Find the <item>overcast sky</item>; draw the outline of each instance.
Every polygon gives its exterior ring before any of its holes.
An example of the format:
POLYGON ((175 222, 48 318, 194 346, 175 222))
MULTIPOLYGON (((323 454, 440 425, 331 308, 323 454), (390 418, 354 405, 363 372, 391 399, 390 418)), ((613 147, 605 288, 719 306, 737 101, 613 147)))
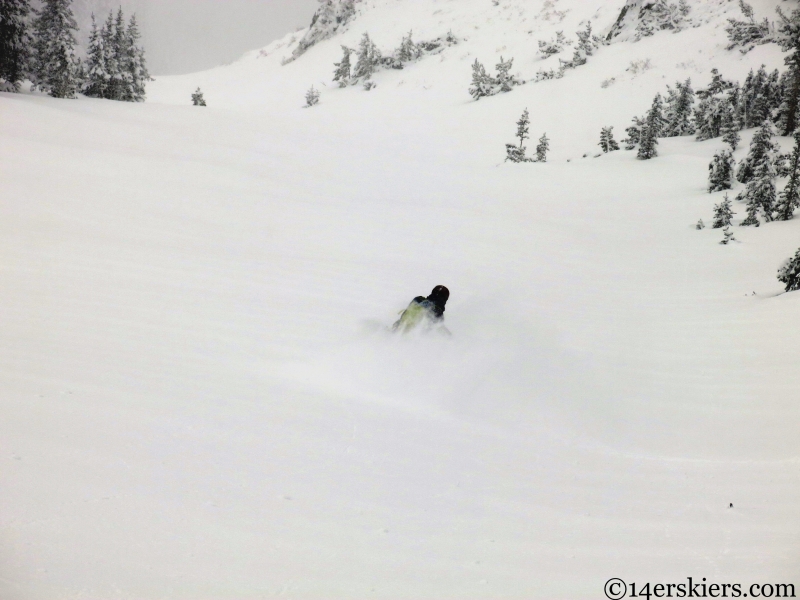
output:
POLYGON ((247 51, 261 47, 291 31, 308 25, 318 4, 318 0, 76 0, 74 6, 83 34, 88 28, 88 22, 84 22, 90 12, 96 12, 98 19, 104 18, 110 8, 121 5, 128 16, 134 10, 139 20, 149 68, 152 75, 181 74, 202 70, 233 61, 247 51))

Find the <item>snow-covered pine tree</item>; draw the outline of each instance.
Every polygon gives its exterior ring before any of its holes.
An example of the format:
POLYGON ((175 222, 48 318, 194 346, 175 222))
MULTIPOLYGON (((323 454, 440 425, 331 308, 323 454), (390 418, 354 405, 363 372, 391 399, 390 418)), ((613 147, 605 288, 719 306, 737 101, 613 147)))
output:
POLYGON ((350 57, 353 50, 343 45, 342 46, 343 56, 339 63, 334 63, 336 68, 334 72, 333 82, 334 81, 338 82, 340 88, 344 88, 349 84, 351 76, 351 64, 350 57))
POLYGON ((770 121, 765 121, 759 129, 755 133, 751 141, 748 155, 741 161, 736 173, 736 179, 741 183, 747 183, 756 177, 756 171, 757 165, 765 162, 771 162, 774 167, 777 154, 777 148, 773 140, 775 133, 774 127, 770 121))
POLYGON ((631 125, 626 128, 626 138, 621 141, 625 144, 625 150, 634 150, 640 141, 642 129, 645 127, 646 121, 646 117, 640 117, 634 116, 631 125))
POLYGON ((714 206, 714 219, 712 228, 722 228, 730 226, 733 217, 732 204, 727 194, 726 193, 721 203, 714 206))
POLYGON ((109 78, 106 65, 106 51, 101 33, 98 29, 94 13, 91 16, 91 27, 85 68, 86 76, 82 91, 87 96, 98 98, 105 98, 109 78))
POLYGON ((203 107, 207 106, 203 93, 200 87, 198 87, 191 97, 193 106, 198 106, 203 107))
POLYGON ((780 34, 779 42, 783 51, 787 53, 784 59, 784 63, 788 69, 787 80, 785 88, 783 101, 786 105, 783 111, 785 118, 782 124, 781 135, 791 135, 797 126, 796 118, 800 101, 800 8, 795 8, 788 17, 778 7, 777 11, 781 21, 778 28, 780 34))
POLYGON ((116 32, 113 12, 109 12, 108 16, 104 24, 100 30, 100 39, 102 44, 105 60, 107 79, 104 98, 118 101, 121 97, 120 76, 120 64, 118 60, 118 54, 116 46, 116 32))
POLYGON ((0 91, 18 92, 20 88, 20 83, 24 79, 29 50, 30 38, 27 19, 30 12, 29 0, 1 0, 0 5, 0 91))
POLYGON ((767 119, 755 135, 751 144, 750 153, 746 159, 750 170, 750 177, 745 190, 737 198, 747 202, 747 217, 740 225, 759 225, 758 217, 759 211, 763 212, 766 221, 772 221, 776 202, 776 190, 775 185, 777 152, 772 139, 774 135, 774 125, 767 119))
POLYGON ((516 78, 509 73, 513 65, 513 57, 506 62, 501 55, 500 62, 496 65, 497 75, 494 81, 495 89, 503 93, 511 91, 514 86, 519 84, 516 78))
POLYGON ((645 160, 653 158, 657 156, 657 146, 663 125, 662 108, 662 99, 659 93, 657 94, 649 111, 644 126, 641 131, 637 156, 638 159, 645 160))
POLYGON ((730 226, 726 226, 723 230, 724 237, 719 244, 726 245, 733 241, 736 241, 733 232, 730 228, 730 226))
POLYGON ((577 51, 581 52, 585 57, 592 56, 599 43, 597 39, 592 34, 592 27, 591 22, 587 22, 586 29, 582 31, 576 31, 576 37, 578 38, 577 47, 577 51))
POLYGON ((312 85, 306 93, 305 96, 306 103, 305 107, 313 107, 319 103, 320 93, 316 88, 312 85))
POLYGON ((493 79, 487 74, 483 65, 476 58, 472 66, 472 84, 469 89, 471 96, 476 100, 493 94, 493 79))
POLYGON ((562 31, 558 31, 554 40, 547 41, 541 40, 538 41, 539 51, 542 56, 546 58, 562 51, 564 46, 568 43, 562 31))
POLYGON ((601 128, 600 140, 599 144, 603 152, 606 153, 613 151, 619 150, 620 148, 613 136, 613 126, 601 128))
POLYGON ((409 31, 407 35, 403 39, 400 46, 396 52, 397 59, 401 62, 409 62, 418 59, 422 54, 421 49, 413 42, 412 35, 412 31, 409 31))
POLYGON ((515 162, 527 162, 531 159, 526 158, 526 148, 524 144, 525 140, 529 138, 529 126, 530 122, 528 109, 526 108, 517 123, 517 131, 516 136, 519 140, 519 144, 506 144, 507 155, 505 160, 515 162))
POLYGON ((129 90, 126 99, 130 101, 143 102, 146 96, 146 84, 150 79, 150 75, 146 66, 145 54, 143 47, 139 46, 140 33, 139 32, 135 14, 131 16, 126 33, 127 42, 126 45, 127 59, 126 64, 128 70, 129 80, 129 90))
POLYGON ((800 204, 800 127, 794 131, 794 147, 789 159, 788 172, 789 170, 789 180, 779 196, 775 211, 775 220, 790 220, 793 216, 794 211, 800 204))
POLYGON ((730 98, 722 104, 722 115, 720 131, 723 141, 731 147, 731 151, 735 151, 741 139, 739 132, 741 128, 741 124, 738 118, 737 104, 734 96, 729 94, 730 98))
POLYGON ((547 153, 549 150, 549 139, 545 133, 539 138, 539 140, 536 149, 536 162, 546 162, 547 158, 547 153))
POLYGON ((121 6, 118 10, 114 27, 114 31, 113 48, 118 66, 118 71, 113 75, 111 86, 114 91, 114 100, 132 101, 132 81, 130 59, 129 42, 124 15, 121 6))
POLYGON ((734 159, 731 151, 726 148, 715 153, 714 157, 709 165, 709 184, 708 189, 709 193, 731 189, 734 177, 734 159))
POLYGON ((357 60, 353 74, 354 79, 369 80, 379 64, 381 58, 381 54, 366 32, 362 36, 357 53, 357 60))
POLYGON ((785 284, 785 291, 788 292, 800 289, 800 250, 799 248, 793 258, 786 260, 783 265, 779 268, 777 277, 779 281, 785 284))
MULTIPOLYGON (((736 88, 737 84, 724 79, 717 69, 711 69, 712 81, 706 89, 697 91, 697 95, 700 100, 694 115, 695 127, 698 141, 715 138, 721 136, 721 132, 724 110, 724 104, 730 100, 729 92, 736 88)), ((732 97, 736 98, 737 109, 738 111, 738 92, 732 97)))
POLYGON ((673 137, 694 134, 695 130, 692 119, 695 94, 691 86, 691 80, 687 79, 684 83, 676 82, 674 89, 668 86, 667 98, 665 102, 664 118, 666 122, 662 134, 663 137, 673 137))
POLYGON ((33 88, 41 90, 56 98, 74 98, 79 85, 79 61, 75 54, 76 40, 73 33, 78 28, 71 9, 71 0, 45 0, 41 9, 37 11, 33 26, 34 32, 34 40, 31 70, 33 88))
POLYGON ((772 31, 767 17, 761 22, 756 22, 754 16, 752 7, 742 0, 740 0, 739 5, 742 12, 746 19, 743 21, 732 18, 728 19, 728 25, 725 29, 728 35, 729 44, 726 49, 731 50, 739 46, 742 53, 746 53, 756 45, 764 44, 772 40, 772 31))

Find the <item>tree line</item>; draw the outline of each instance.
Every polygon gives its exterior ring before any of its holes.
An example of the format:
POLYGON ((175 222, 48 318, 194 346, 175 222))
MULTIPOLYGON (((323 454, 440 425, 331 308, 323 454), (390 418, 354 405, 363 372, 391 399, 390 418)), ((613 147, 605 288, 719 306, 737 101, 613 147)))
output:
POLYGON ((144 48, 139 44, 140 32, 134 15, 126 22, 121 7, 115 15, 111 11, 102 26, 98 27, 93 14, 87 57, 82 61, 76 54, 76 33, 78 29, 71 6, 73 0, 44 0, 40 10, 31 9, 29 0, 1 0, 0 5, 0 88, 4 91, 19 91, 23 80, 30 80, 33 90, 40 90, 56 98, 75 98, 78 92, 92 97, 135 102, 145 101, 146 83, 151 80, 146 64, 144 48))

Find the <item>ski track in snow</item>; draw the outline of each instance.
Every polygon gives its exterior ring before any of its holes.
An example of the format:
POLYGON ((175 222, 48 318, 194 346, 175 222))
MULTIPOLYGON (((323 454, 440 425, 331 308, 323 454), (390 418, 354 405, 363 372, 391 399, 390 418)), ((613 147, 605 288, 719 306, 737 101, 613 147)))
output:
MULTIPOLYGON (((779 49, 762 45, 746 55, 723 50, 725 3, 708 3, 710 24, 607 47, 561 80, 528 85, 476 103, 467 95, 471 61, 513 56, 525 79, 550 64, 535 57, 536 40, 573 32, 589 16, 598 31, 614 22, 618 6, 558 0, 555 18, 537 2, 375 1, 338 37, 322 42, 283 68, 289 38, 226 67, 188 76, 157 78, 144 105, 0 94, 0 308, 5 330, 0 342, 0 599, 109 598, 598 598, 606 580, 680 582, 689 576, 719 583, 796 583, 800 558, 797 334, 793 331, 800 294, 781 294, 775 270, 798 246, 798 221, 734 229, 738 244, 720 246, 721 230, 694 230, 698 217, 708 222, 721 194, 706 194, 707 164, 721 140, 663 139, 656 159, 644 162, 624 150, 594 159, 601 126, 614 125, 616 138, 667 84, 691 76, 696 90, 707 82, 710 66, 741 82, 750 68, 781 66, 779 49), (462 42, 401 71, 379 71, 375 90, 335 89, 329 80, 342 43, 354 46, 365 29, 385 52, 413 27, 415 39, 431 39, 451 29, 462 42), (451 288, 445 319, 454 336, 392 336, 384 330, 411 299, 440 283, 451 288), (553 147, 547 164, 513 165, 500 162, 520 112, 529 107, 533 140, 546 130, 553 147), (322 91, 320 106, 302 110, 302 96, 312 83, 322 91), (189 96, 199 84, 210 106, 188 107, 189 96), (625 68, 647 57, 655 67, 635 77, 625 68)), ((767 1, 756 3, 757 16, 771 14, 767 1)), ((744 156, 752 132, 747 131, 736 157, 744 156)))

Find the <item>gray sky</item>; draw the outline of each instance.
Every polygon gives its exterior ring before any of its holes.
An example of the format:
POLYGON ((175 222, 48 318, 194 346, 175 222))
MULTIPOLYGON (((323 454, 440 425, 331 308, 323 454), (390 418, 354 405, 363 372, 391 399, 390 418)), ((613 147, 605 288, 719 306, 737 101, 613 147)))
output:
POLYGON ((318 0, 75 0, 73 6, 81 28, 82 39, 88 31, 88 16, 93 10, 99 20, 104 19, 109 9, 121 5, 127 16, 134 10, 139 21, 149 69, 153 75, 180 74, 202 70, 233 61, 247 51, 261 47, 291 31, 308 25, 318 4, 318 0))

